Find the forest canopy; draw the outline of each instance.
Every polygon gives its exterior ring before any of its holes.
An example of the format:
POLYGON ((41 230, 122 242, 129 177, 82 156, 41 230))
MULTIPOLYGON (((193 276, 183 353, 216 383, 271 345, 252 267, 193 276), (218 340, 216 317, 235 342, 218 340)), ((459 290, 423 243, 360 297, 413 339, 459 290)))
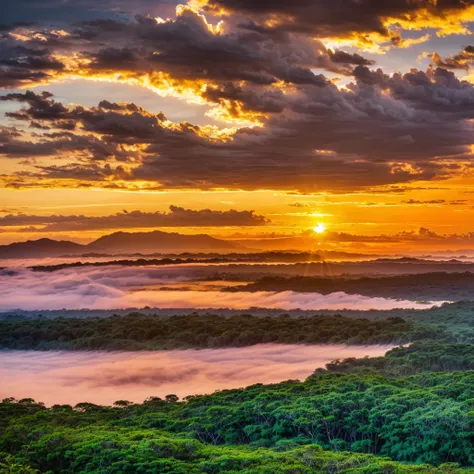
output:
MULTIPOLYGON (((474 466, 474 371, 460 371, 472 366, 474 354, 463 344, 416 343, 410 348, 394 349, 388 356, 390 369, 385 375, 378 359, 361 359, 357 364, 359 373, 341 373, 341 366, 329 365, 325 373, 316 373, 303 382, 289 381, 271 385, 256 385, 240 390, 226 390, 210 395, 188 397, 182 401, 172 394, 164 398, 151 397, 140 405, 119 399, 111 408, 82 402, 76 406, 56 405, 49 408, 30 399, 19 400, 7 399, 0 404, 0 448, 5 464, 20 464, 43 473, 180 473, 195 472, 215 474, 222 472, 305 474, 310 472, 351 473, 462 473, 458 466, 474 466), (449 373, 432 372, 447 358, 457 359, 466 359, 449 373), (415 376, 394 376, 393 372, 403 372, 405 366, 414 366, 424 359, 415 376), (369 371, 377 369, 379 373, 360 373, 364 366, 369 371), (439 469, 421 465, 425 463, 437 465, 439 469), (417 463, 408 466, 397 462, 417 463), (427 361, 433 353, 431 366, 427 361)), ((4 469, 0 473, 23 472, 4 469)))
POLYGON ((337 343, 358 344, 398 344, 421 339, 436 339, 449 337, 444 330, 434 326, 419 325, 399 317, 393 317, 386 320, 372 320, 339 316, 328 316, 320 315, 311 317, 293 318, 284 315, 277 317, 256 317, 249 315, 240 315, 227 318, 215 315, 200 315, 163 317, 133 313, 126 316, 117 316, 103 318, 65 319, 67 318, 11 321, 0 321, 0 349, 16 349, 57 350, 61 349, 84 350, 145 350, 194 348, 240 347, 263 343, 333 344, 337 343))

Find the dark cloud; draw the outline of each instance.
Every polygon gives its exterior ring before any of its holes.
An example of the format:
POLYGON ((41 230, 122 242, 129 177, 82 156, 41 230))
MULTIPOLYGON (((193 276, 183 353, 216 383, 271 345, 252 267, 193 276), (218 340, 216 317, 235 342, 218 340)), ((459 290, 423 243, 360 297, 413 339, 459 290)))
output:
POLYGON ((474 46, 467 46, 459 53, 455 55, 448 57, 443 58, 437 53, 433 53, 432 58, 433 62, 438 66, 448 69, 453 69, 470 70, 474 64, 474 46))
MULTIPOLYGON (((34 2, 58 20, 70 5, 70 14, 79 4, 87 13, 58 28, 41 25, 7 26, 0 37, 0 87, 18 87, 73 75, 143 84, 160 92, 190 97, 209 106, 212 116, 238 124, 231 131, 185 123, 171 123, 163 113, 153 114, 135 105, 101 101, 96 108, 62 104, 46 93, 16 92, 5 94, 0 100, 19 102, 19 110, 5 114, 16 126, 0 128, 0 155, 14 159, 30 158, 20 173, 4 178, 9 186, 22 187, 44 179, 84 186, 126 187, 126 183, 146 181, 155 189, 170 188, 294 189, 303 192, 352 189, 444 178, 465 172, 472 157, 472 134, 474 130, 474 85, 457 78, 453 72, 441 67, 389 75, 358 53, 328 49, 319 38, 332 37, 373 41, 372 33, 401 46, 402 39, 387 28, 393 19, 418 29, 432 17, 434 29, 444 25, 461 25, 471 3, 459 0, 428 1, 397 0, 360 2, 309 0, 282 1, 208 0, 206 8, 219 17, 219 7, 233 12, 223 26, 208 22, 201 12, 181 5, 173 19, 157 19, 143 14, 144 8, 157 15, 151 1, 143 0, 129 6, 120 0, 108 0, 97 6, 88 0, 65 4, 52 0, 34 2), (320 70, 353 77, 344 89, 336 87, 320 70), (93 10, 102 14, 92 18, 87 17, 93 10), (108 9, 110 16, 100 16, 108 9)), ((157 2, 157 10, 167 5, 157 2)), ((17 7, 31 3, 22 0, 17 7)))
POLYGON ((326 0, 296 0, 292 1, 274 0, 206 0, 207 10, 219 15, 222 10, 250 18, 248 25, 254 28, 270 23, 272 29, 287 31, 300 32, 316 35, 320 37, 336 37, 351 38, 359 36, 362 41, 370 41, 366 34, 375 33, 390 40, 398 36, 397 32, 389 29, 389 25, 394 25, 398 22, 407 22, 411 24, 412 29, 427 27, 439 28, 439 22, 450 17, 455 22, 467 21, 467 17, 462 20, 461 15, 472 5, 472 1, 456 0, 445 0, 436 2, 431 0, 383 0, 354 1, 338 0, 330 2, 326 0), (428 22, 431 17, 432 23, 428 22))
POLYGON ((0 88, 8 88, 43 82, 46 82, 65 69, 64 64, 53 56, 49 50, 40 45, 37 47, 27 47, 22 42, 7 34, 2 36, 0 32, 0 88))
POLYGON ((356 53, 351 54, 340 50, 333 51, 329 50, 329 55, 331 59, 334 63, 339 63, 366 66, 374 65, 375 61, 367 59, 360 55, 356 53))
POLYGON ((67 111, 66 107, 62 104, 51 100, 52 94, 45 91, 39 94, 37 94, 31 91, 27 91, 26 93, 10 93, 0 97, 0 101, 14 101, 28 104, 29 108, 27 114, 10 114, 11 118, 22 119, 36 119, 40 120, 59 119, 63 117, 67 111))
POLYGON ((344 56, 342 52, 338 54, 334 62, 331 57, 337 54, 327 50, 321 42, 299 36, 287 36, 280 38, 239 28, 216 33, 216 29, 208 24, 204 17, 189 8, 183 7, 174 21, 158 23, 153 18, 137 17, 131 22, 120 24, 109 21, 105 26, 103 22, 93 22, 83 25, 76 30, 76 36, 89 42, 88 47, 93 49, 86 54, 92 59, 91 69, 100 70, 130 70, 144 72, 150 69, 164 71, 176 78, 196 80, 200 79, 220 81, 244 81, 261 85, 269 85, 279 80, 297 84, 319 84, 320 80, 310 69, 315 68, 323 68, 349 75, 352 69, 346 65, 355 64, 364 59, 349 55, 344 56), (112 36, 117 46, 93 50, 105 40, 110 42, 112 36), (130 44, 134 45, 132 50, 130 44))
MULTIPOLYGON (((110 157, 115 157, 118 159, 124 158, 124 150, 118 146, 107 142, 91 135, 77 135, 70 132, 47 133, 43 135, 34 137, 35 141, 31 139, 25 139, 23 133, 20 133, 15 129, 0 127, 0 152, 2 156, 9 158, 27 158, 46 157, 66 154, 70 157, 76 157, 77 159, 96 160, 103 161, 110 157)), ((127 158, 133 155, 126 153, 127 158)))
POLYGON ((76 0, 72 1, 56 0, 6 0, 6 5, 2 5, 2 16, 1 21, 5 28, 9 28, 14 25, 29 23, 54 24, 68 24, 81 21, 113 17, 120 18, 128 15, 141 14, 170 14, 179 2, 174 0, 102 0, 98 2, 94 0, 76 0))
MULTIPOLYGON (((208 135, 206 129, 188 123, 170 124, 163 114, 151 114, 133 104, 116 104, 104 101, 98 107, 88 108, 77 106, 68 107, 56 102, 47 94, 22 93, 5 95, 4 100, 14 100, 27 105, 22 110, 10 116, 53 129, 41 134, 34 156, 50 148, 57 151, 73 150, 76 142, 78 151, 93 161, 60 165, 37 165, 38 178, 100 180, 112 179, 152 181, 163 187, 201 188, 206 189, 224 187, 244 189, 269 188, 290 188, 306 191, 363 187, 445 177, 462 169, 461 161, 469 159, 473 127, 472 122, 465 120, 474 118, 474 87, 442 69, 417 71, 389 76, 380 71, 372 71, 362 65, 356 68, 356 81, 350 84, 347 90, 340 90, 328 81, 322 86, 301 87, 296 95, 277 95, 264 98, 271 113, 263 128, 242 128, 223 140, 208 135), (68 123, 73 131, 51 131, 68 123), (96 160, 103 160, 107 164, 99 165, 96 160)), ((5 134, 3 149, 7 156, 27 156, 24 147, 34 150, 34 144, 5 134)), ((227 94, 238 94, 242 91, 229 88, 227 94)))
POLYGON ((425 72, 414 69, 404 75, 397 73, 392 76, 383 73, 381 69, 373 71, 363 66, 358 66, 354 72, 359 89, 367 85, 369 91, 373 91, 374 87, 385 90, 400 104, 404 104, 411 107, 414 112, 420 114, 424 111, 438 114, 441 119, 444 113, 451 114, 459 119, 471 119, 474 115, 473 107, 474 103, 474 89, 473 85, 458 78, 454 73, 442 68, 430 69, 425 72))
POLYGON ((2 52, 5 57, 0 57, 0 66, 14 70, 19 70, 23 69, 30 70, 59 71, 64 69, 64 65, 59 61, 51 57, 50 53, 46 50, 35 50, 19 46, 8 53, 2 52))
POLYGON ((168 227, 190 227, 239 226, 258 226, 268 224, 268 220, 262 216, 256 214, 252 211, 239 211, 235 210, 223 211, 217 211, 208 209, 200 210, 193 210, 171 205, 168 213, 161 212, 123 211, 113 215, 93 217, 95 216, 73 215, 69 216, 59 215, 43 216, 20 214, 8 214, 0 218, 0 228, 24 226, 45 226, 41 228, 32 228, 36 232, 80 231, 87 230, 168 227))
POLYGON ((68 65, 68 73, 75 73, 83 75, 120 73, 140 76, 163 72, 169 74, 176 80, 202 80, 222 83, 234 81, 245 81, 252 85, 268 86, 278 81, 297 84, 321 84, 321 80, 311 69, 320 68, 350 76, 354 65, 361 64, 369 65, 373 63, 357 54, 329 50, 318 40, 300 35, 283 35, 282 37, 238 27, 223 31, 209 24, 203 16, 191 8, 180 6, 175 20, 157 21, 153 17, 137 15, 131 19, 116 19, 112 18, 87 21, 61 31, 41 28, 19 29, 20 37, 7 33, 1 42, 4 51, 0 50, 0 67, 3 61, 4 87, 28 84, 28 76, 24 77, 26 71, 37 72, 30 79, 31 83, 44 82, 65 73, 66 66, 60 58, 75 54, 75 60, 68 65))
POLYGON ((447 171, 434 157, 444 156, 453 160, 458 155, 464 159, 470 158, 469 146, 471 142, 472 124, 464 120, 473 117, 472 101, 474 88, 469 84, 461 82, 453 75, 442 70, 424 72, 413 71, 405 75, 388 76, 361 68, 361 75, 347 93, 329 84, 324 87, 304 89, 299 96, 291 98, 286 105, 287 114, 271 117, 263 129, 241 129, 229 144, 214 144, 207 154, 208 161, 203 156, 193 157, 193 150, 189 150, 187 157, 176 161, 166 160, 164 155, 146 157, 142 165, 133 172, 138 177, 172 177, 179 184, 186 185, 183 170, 197 182, 204 183, 211 178, 208 172, 199 170, 200 162, 212 163, 213 179, 220 179, 224 176, 233 176, 226 183, 231 186, 241 186, 247 176, 251 176, 255 187, 275 187, 280 179, 299 189, 319 189, 323 183, 330 182, 333 188, 340 186, 355 187, 372 183, 377 184, 443 177, 447 171), (210 159, 224 147, 226 151, 226 160, 210 159), (331 150, 330 155, 316 150, 331 150), (369 80, 363 77, 364 72, 368 72, 369 80))

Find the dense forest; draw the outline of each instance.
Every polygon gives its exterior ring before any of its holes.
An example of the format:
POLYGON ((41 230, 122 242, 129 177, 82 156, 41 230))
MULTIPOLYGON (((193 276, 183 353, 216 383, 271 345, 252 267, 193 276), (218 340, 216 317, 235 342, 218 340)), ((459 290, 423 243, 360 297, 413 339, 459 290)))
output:
POLYGON ((376 344, 402 343, 423 339, 445 339, 451 337, 445 330, 434 325, 422 325, 396 317, 383 320, 372 320, 339 316, 319 316, 296 318, 283 315, 278 317, 256 317, 249 315, 234 316, 229 318, 215 315, 194 315, 182 317, 158 317, 135 313, 124 316, 114 316, 107 318, 65 319, 67 318, 11 321, 0 321, 0 349, 15 349, 56 350, 61 349, 84 350, 151 350, 162 349, 236 347, 248 346, 260 343, 288 343, 311 344, 321 343, 376 344))
MULTIPOLYGON (((392 376, 404 376, 416 374, 422 372, 458 372, 474 370, 474 346, 470 344, 459 343, 455 344, 445 344, 434 341, 421 341, 407 346, 394 348, 383 357, 363 358, 359 359, 355 358, 334 361, 326 365, 329 372, 352 373, 369 373, 392 376)), ((325 369, 317 371, 324 374, 325 369)))
POLYGON ((181 400, 171 394, 164 398, 152 397, 138 404, 122 400, 109 407, 84 402, 75 406, 57 405, 48 408, 32 399, 5 399, 0 405, 0 474, 136 474, 224 473, 265 474, 302 474, 318 472, 357 474, 402 474, 406 473, 459 474, 468 472, 474 464, 474 347, 472 343, 472 304, 461 303, 425 311, 395 311, 373 314, 367 319, 346 315, 268 316, 235 315, 230 317, 208 314, 167 317, 137 313, 111 317, 71 318, 13 317, 0 321, 0 349, 135 350, 244 346, 260 343, 411 343, 392 349, 383 357, 341 360, 332 362, 303 381, 288 381, 271 385, 258 384, 241 390, 225 390, 209 395, 193 395, 181 400))
MULTIPOLYGON (((69 268, 86 267, 91 266, 98 267, 114 265, 127 266, 146 266, 175 265, 195 263, 206 264, 234 263, 245 262, 254 262, 258 263, 267 262, 279 263, 316 262, 323 260, 319 254, 308 252, 264 252, 260 253, 227 253, 223 255, 215 253, 192 253, 170 254, 164 255, 160 254, 156 254, 156 258, 151 258, 153 255, 144 256, 140 254, 129 255, 136 258, 116 258, 112 260, 112 256, 107 254, 95 254, 83 255, 83 257, 106 258, 110 259, 106 261, 81 261, 52 265, 37 265, 30 267, 33 271, 42 271, 47 272, 56 271, 69 268)), ((341 257, 343 256, 349 259, 361 258, 363 255, 332 252, 331 254, 341 257)))
POLYGON ((31 400, 6 399, 0 405, 0 449, 3 466, 0 472, 93 473, 235 473, 298 474, 319 472, 338 473, 460 473, 459 466, 472 466, 474 462, 474 371, 444 373, 434 372, 446 359, 465 360, 450 370, 471 368, 474 355, 464 344, 447 345, 426 342, 414 344, 411 348, 395 349, 386 358, 391 360, 387 376, 382 373, 384 368, 376 367, 380 374, 360 372, 364 365, 371 372, 381 358, 359 360, 357 373, 341 373, 341 364, 330 365, 326 371, 319 371, 303 382, 289 381, 271 385, 256 385, 240 390, 227 390, 204 396, 191 396, 182 401, 172 394, 163 399, 152 397, 139 405, 119 399, 111 408, 82 402, 76 406, 58 405, 48 408, 31 400), (403 372, 406 366, 416 367, 420 360, 424 360, 412 376, 394 377, 393 372, 403 372), (401 464, 393 461, 414 463, 418 465, 401 464), (426 467, 425 462, 440 468, 426 467), (11 465, 23 466, 10 470, 11 465))
POLYGON ((377 296, 395 298, 413 299, 417 300, 424 299, 434 301, 471 300, 474 288, 474 273, 470 272, 451 273, 441 272, 425 273, 421 279, 419 275, 397 275, 370 277, 347 277, 343 276, 331 277, 298 276, 292 277, 267 276, 256 281, 241 285, 226 288, 225 291, 230 292, 286 291, 309 292, 315 292, 325 294, 341 291, 350 294, 360 294, 368 296, 377 296))

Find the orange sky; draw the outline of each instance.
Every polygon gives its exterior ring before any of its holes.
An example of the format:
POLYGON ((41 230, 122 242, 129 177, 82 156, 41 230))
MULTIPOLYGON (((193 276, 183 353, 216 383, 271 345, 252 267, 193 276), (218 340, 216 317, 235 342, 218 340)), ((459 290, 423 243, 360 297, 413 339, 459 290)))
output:
MULTIPOLYGON (((231 209, 243 210, 252 209, 270 220, 266 226, 244 227, 240 226, 208 227, 175 227, 161 229, 186 233, 206 233, 225 238, 233 238, 237 232, 247 236, 293 235, 311 229, 319 223, 323 223, 329 231, 374 236, 382 234, 395 234, 401 231, 416 231, 422 226, 439 234, 468 233, 473 229, 471 224, 474 213, 472 198, 474 186, 453 180, 437 184, 429 183, 414 183, 402 192, 393 192, 396 188, 375 189, 371 191, 347 194, 299 194, 269 191, 210 191, 206 192, 184 191, 140 192, 80 189, 60 189, 0 190, 4 213, 23 213, 48 216, 56 214, 73 215, 104 216, 127 210, 139 209, 146 212, 167 212, 170 204, 197 209, 209 208, 225 211, 231 209)), ((85 242, 117 229, 95 230, 76 232, 38 232, 24 233, 21 227, 6 228, 0 237, 2 243, 45 237, 60 239, 71 239, 85 242)), ((337 248, 342 244, 331 245, 324 235, 319 238, 326 246, 337 248)), ((149 230, 139 228, 130 230, 149 230)))
MULTIPOLYGON (((3 58, 0 109, 0 243, 45 237, 88 241, 122 227, 84 228, 78 232, 66 224, 49 232, 47 219, 106 216, 135 211, 167 214, 171 206, 193 211, 211 209, 217 225, 167 225, 125 228, 130 231, 159 229, 187 233, 206 233, 225 238, 299 235, 321 222, 328 229, 319 239, 325 247, 372 251, 387 245, 373 242, 349 242, 334 235, 339 233, 370 236, 418 233, 421 227, 440 235, 459 235, 459 243, 430 237, 426 248, 469 248, 474 214, 474 182, 472 175, 474 88, 471 83, 474 48, 469 45, 474 7, 454 1, 449 9, 428 1, 427 9, 408 2, 404 11, 386 1, 376 13, 355 6, 356 21, 352 26, 338 21, 299 1, 280 10, 273 4, 258 12, 247 1, 208 0, 160 9, 139 1, 118 19, 108 2, 99 16, 121 25, 122 36, 115 37, 116 29, 94 24, 96 12, 85 1, 79 30, 74 30, 68 18, 73 8, 51 1, 47 18, 40 17, 41 31, 34 26, 15 26, 24 12, 11 13, 1 43, 3 58), (230 210, 252 211, 261 218, 258 225, 232 224, 230 210), (267 31, 252 34, 242 27, 242 19, 250 20, 267 31), (286 32, 278 39, 267 32, 286 32), (14 215, 18 226, 7 222, 14 215), (30 217, 45 216, 44 223, 30 217)), ((399 251, 418 249, 423 244, 403 241, 393 246, 399 251)))

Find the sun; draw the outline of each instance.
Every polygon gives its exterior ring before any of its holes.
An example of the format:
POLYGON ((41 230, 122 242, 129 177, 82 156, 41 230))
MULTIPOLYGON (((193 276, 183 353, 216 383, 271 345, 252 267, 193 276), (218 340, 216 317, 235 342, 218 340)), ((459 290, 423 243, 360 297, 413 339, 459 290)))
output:
POLYGON ((316 234, 321 234, 325 232, 326 230, 326 226, 324 224, 320 223, 318 223, 317 226, 314 227, 313 230, 316 234))

